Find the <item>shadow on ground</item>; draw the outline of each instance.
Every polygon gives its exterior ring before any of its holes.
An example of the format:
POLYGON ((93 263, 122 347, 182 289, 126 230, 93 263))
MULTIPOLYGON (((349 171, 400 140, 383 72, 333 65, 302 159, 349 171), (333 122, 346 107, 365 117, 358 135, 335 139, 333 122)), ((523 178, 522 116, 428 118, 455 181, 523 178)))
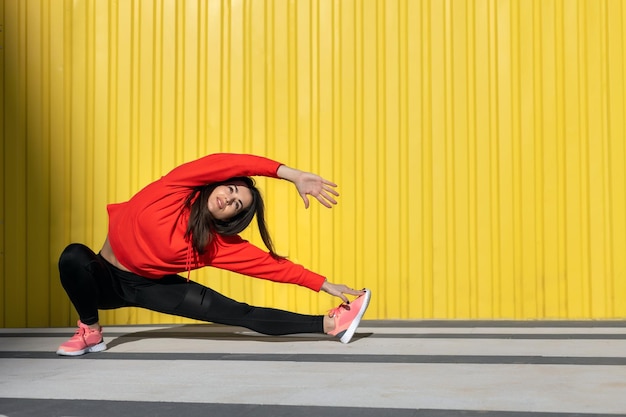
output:
MULTIPOLYGON (((160 329, 153 329, 125 334, 117 337, 107 343, 108 350, 126 343, 149 339, 184 339, 234 341, 254 341, 272 343, 297 342, 327 341, 334 339, 330 336, 323 335, 301 334, 276 336, 260 334, 244 328, 213 324, 192 324, 177 327, 160 329)), ((352 342, 368 337, 373 333, 357 333, 352 338, 352 342)))

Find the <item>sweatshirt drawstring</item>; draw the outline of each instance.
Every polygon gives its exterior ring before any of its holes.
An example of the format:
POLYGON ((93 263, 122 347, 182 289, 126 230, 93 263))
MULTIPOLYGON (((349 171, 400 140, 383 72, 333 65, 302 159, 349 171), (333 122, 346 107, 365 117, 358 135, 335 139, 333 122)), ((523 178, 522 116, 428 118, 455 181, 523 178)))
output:
POLYGON ((185 268, 187 272, 187 282, 191 281, 190 280, 191 265, 192 249, 192 245, 190 240, 188 240, 187 252, 186 257, 186 263, 185 268))

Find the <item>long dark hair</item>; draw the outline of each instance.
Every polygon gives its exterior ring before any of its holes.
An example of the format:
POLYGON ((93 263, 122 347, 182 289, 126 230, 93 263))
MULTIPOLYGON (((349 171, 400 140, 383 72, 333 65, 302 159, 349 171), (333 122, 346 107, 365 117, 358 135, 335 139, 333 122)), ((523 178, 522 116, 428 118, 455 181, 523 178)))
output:
POLYGON ((235 236, 249 226, 252 220, 256 216, 259 232, 263 241, 271 256, 277 259, 285 259, 276 253, 265 220, 263 199, 260 192, 256 187, 255 181, 249 177, 236 177, 225 181, 196 187, 190 192, 183 205, 190 212, 185 238, 191 240, 193 248, 200 254, 205 253, 207 246, 213 241, 215 233, 225 236, 235 236), (226 220, 215 219, 208 209, 207 202, 209 197, 215 188, 221 185, 233 183, 242 181, 252 194, 252 201, 251 206, 226 220))

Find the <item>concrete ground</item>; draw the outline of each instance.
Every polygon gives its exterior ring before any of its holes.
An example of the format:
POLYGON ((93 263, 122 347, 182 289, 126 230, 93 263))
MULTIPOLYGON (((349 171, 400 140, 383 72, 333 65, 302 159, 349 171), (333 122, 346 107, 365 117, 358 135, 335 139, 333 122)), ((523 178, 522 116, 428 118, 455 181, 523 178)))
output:
POLYGON ((109 350, 76 358, 56 357, 56 347, 74 333, 70 328, 34 329, 0 329, 0 416, 17 417, 49 416, 126 417, 151 416, 247 416, 366 417, 373 416, 557 416, 626 415, 626 322, 540 322, 364 321, 350 344, 344 345, 329 337, 312 335, 277 337, 264 336, 239 328, 215 325, 186 325, 139 327, 107 327, 104 334, 109 350))

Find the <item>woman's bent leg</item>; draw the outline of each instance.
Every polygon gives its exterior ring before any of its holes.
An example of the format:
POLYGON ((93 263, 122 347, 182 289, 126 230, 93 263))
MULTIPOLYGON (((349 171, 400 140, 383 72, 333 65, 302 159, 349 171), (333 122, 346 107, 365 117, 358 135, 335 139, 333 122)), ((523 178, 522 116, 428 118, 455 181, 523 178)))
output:
POLYGON ((103 259, 97 255, 85 245, 73 243, 69 245, 61 254, 58 265, 62 285, 79 315, 81 322, 86 325, 91 325, 99 322, 98 308, 107 309, 122 307, 128 305, 118 295, 114 288, 114 283, 103 259))

